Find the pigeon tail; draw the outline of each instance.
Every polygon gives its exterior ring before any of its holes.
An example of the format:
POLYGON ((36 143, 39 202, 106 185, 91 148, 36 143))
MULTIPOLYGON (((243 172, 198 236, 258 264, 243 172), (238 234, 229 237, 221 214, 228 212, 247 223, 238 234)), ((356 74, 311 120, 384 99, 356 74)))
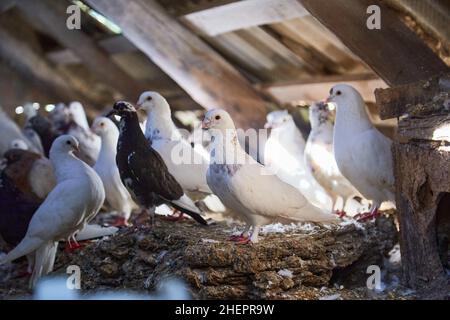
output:
POLYGON ((38 249, 44 242, 42 239, 38 238, 29 238, 25 237, 19 244, 2 259, 0 259, 0 265, 10 262, 11 262, 38 249))
POLYGON ((195 221, 199 222, 200 224, 207 225, 207 224, 206 220, 202 217, 201 216, 201 212, 195 205, 191 199, 184 194, 180 199, 170 201, 170 204, 176 209, 182 211, 182 212, 187 214, 192 217, 195 221))
POLYGON ((38 280, 41 276, 49 273, 53 270, 56 254, 58 242, 51 241, 47 241, 40 246, 36 251, 35 259, 35 263, 32 275, 30 281, 30 289, 34 288, 38 280))

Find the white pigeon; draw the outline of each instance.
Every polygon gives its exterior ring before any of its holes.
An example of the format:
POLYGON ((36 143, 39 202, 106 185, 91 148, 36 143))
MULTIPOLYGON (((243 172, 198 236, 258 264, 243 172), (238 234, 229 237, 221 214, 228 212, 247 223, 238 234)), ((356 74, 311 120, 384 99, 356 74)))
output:
POLYGON ((336 117, 334 131, 334 153, 338 167, 341 172, 365 198, 372 201, 370 213, 362 216, 364 219, 373 217, 377 215, 379 206, 386 201, 395 202, 395 195, 393 167, 391 148, 392 141, 379 132, 372 124, 367 113, 364 102, 360 94, 350 85, 339 84, 330 89, 330 95, 326 101, 336 104, 336 117))
POLYGON ((30 280, 30 287, 34 287, 38 279, 52 271, 55 259, 58 241, 63 240, 75 241, 74 237, 99 211, 105 199, 105 192, 101 180, 92 168, 74 156, 73 152, 78 148, 78 142, 74 137, 67 135, 62 135, 55 140, 50 151, 50 159, 54 166, 57 179, 57 185, 51 192, 33 216, 24 239, 0 261, 1 265, 31 253, 35 253, 35 262, 32 276, 30 280))
POLYGON ((183 189, 191 198, 198 199, 212 193, 206 181, 206 174, 209 164, 209 157, 192 146, 182 135, 171 119, 171 112, 170 107, 166 99, 156 92, 147 91, 141 94, 137 103, 137 107, 143 109, 147 112, 148 116, 146 124, 145 136, 152 146, 162 157, 169 171, 181 185, 183 189))
POLYGON ((95 134, 90 130, 87 119, 86 114, 82 105, 78 102, 73 102, 69 104, 68 110, 70 118, 73 122, 68 131, 67 134, 74 136, 78 140, 80 144, 80 150, 77 154, 80 158, 88 164, 92 166, 96 163, 100 152, 101 145, 101 141, 100 137, 95 134))
POLYGON ((345 205, 348 200, 355 196, 360 196, 359 192, 352 185, 340 172, 334 157, 333 148, 333 140, 334 116, 325 103, 319 102, 311 105, 309 109, 309 116, 311 127, 311 131, 308 137, 305 149, 305 162, 314 177, 330 196, 333 202, 332 209, 334 210, 340 196, 343 200, 342 207, 337 213, 344 214, 345 205))
POLYGON ((138 208, 132 199, 128 191, 122 183, 116 162, 117 146, 119 131, 116 125, 109 119, 105 117, 99 117, 94 120, 91 130, 101 137, 101 147, 98 159, 94 166, 94 169, 100 177, 104 186, 106 194, 106 199, 112 209, 120 215, 114 225, 126 225, 133 209, 138 208))
POLYGON ((29 150, 29 148, 25 141, 21 139, 15 139, 10 142, 10 149, 14 149, 29 150))
POLYGON ((285 110, 278 110, 272 112, 267 115, 267 121, 264 128, 271 128, 271 133, 264 146, 264 165, 271 168, 281 180, 297 188, 313 204, 325 210, 330 210, 332 203, 331 199, 322 187, 316 181, 306 166, 304 158, 305 141, 300 131, 297 127, 291 115, 285 110))
POLYGON ((38 152, 38 151, 28 139, 22 132, 18 125, 6 114, 0 106, 0 157, 10 148, 11 141, 16 140, 14 139, 19 139, 25 142, 31 151, 38 152))
POLYGON ((248 225, 243 235, 243 241, 258 242, 258 235, 261 226, 276 221, 283 222, 302 221, 338 223, 338 218, 334 215, 326 213, 314 206, 294 187, 284 182, 247 154, 239 144, 236 129, 233 121, 226 111, 219 109, 214 109, 207 112, 203 121, 203 128, 210 131, 212 138, 211 163, 208 170, 207 177, 208 184, 225 206, 233 210, 241 216, 248 225), (250 238, 248 238, 248 231, 251 225, 254 228, 250 238))

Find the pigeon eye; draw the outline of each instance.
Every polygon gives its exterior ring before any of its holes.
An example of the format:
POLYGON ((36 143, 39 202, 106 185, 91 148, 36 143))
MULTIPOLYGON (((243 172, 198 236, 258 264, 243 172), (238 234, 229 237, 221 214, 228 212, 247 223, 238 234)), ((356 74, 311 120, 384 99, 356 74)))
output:
POLYGON ((69 141, 66 141, 67 146, 68 145, 71 145, 71 141, 67 140, 69 141))
POLYGON ((147 101, 151 101, 152 99, 151 95, 150 97, 149 95, 146 99, 147 101))
POLYGON ((221 116, 220 115, 216 115, 215 118, 216 120, 220 120, 221 118, 221 116))
POLYGON ((104 127, 104 123, 100 123, 100 126, 103 127, 104 127))
POLYGON ((336 93, 336 95, 341 95, 342 94, 341 91, 338 90, 336 93))

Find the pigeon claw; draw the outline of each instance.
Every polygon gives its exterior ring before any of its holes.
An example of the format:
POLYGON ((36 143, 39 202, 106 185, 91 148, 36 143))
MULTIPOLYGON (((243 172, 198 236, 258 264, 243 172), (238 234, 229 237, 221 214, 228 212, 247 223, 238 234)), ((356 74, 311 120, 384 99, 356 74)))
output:
POLYGON ((343 210, 338 210, 334 212, 335 214, 339 216, 339 218, 342 218, 346 216, 347 215, 345 211, 343 210))
POLYGON ((124 227, 129 226, 128 220, 123 217, 115 217, 111 224, 109 225, 116 227, 124 227))
POLYGON ((378 210, 374 210, 376 211, 370 212, 360 213, 354 216, 355 219, 359 222, 364 222, 369 220, 376 219, 380 214, 378 210))
POLYGON ((229 241, 235 242, 237 244, 246 244, 250 242, 250 237, 246 236, 245 237, 242 233, 241 235, 234 235, 230 236, 229 241))
POLYGON ((77 242, 74 243, 66 243, 65 252, 71 253, 75 251, 84 247, 86 246, 77 242))
POLYGON ((174 210, 173 214, 169 216, 167 216, 163 219, 170 221, 174 221, 174 222, 186 220, 188 219, 184 214, 184 213, 178 210, 174 210))

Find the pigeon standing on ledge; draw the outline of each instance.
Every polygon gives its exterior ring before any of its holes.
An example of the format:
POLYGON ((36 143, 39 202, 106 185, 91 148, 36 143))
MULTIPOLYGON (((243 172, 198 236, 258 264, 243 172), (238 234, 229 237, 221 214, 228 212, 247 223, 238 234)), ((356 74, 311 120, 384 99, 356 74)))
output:
POLYGON ((371 212, 360 215, 360 219, 369 219, 377 216, 379 206, 385 201, 395 202, 395 196, 393 166, 391 147, 392 141, 386 137, 374 127, 369 118, 361 95, 351 86, 344 84, 338 84, 331 89, 327 101, 335 104, 337 109, 334 133, 334 152, 336 161, 340 171, 366 199, 372 200, 371 212))
POLYGON ((242 216, 247 225, 246 232, 238 239, 238 243, 258 242, 258 235, 261 226, 275 221, 286 222, 300 222, 305 221, 338 223, 338 218, 334 215, 326 213, 309 203, 305 197, 294 187, 284 182, 274 174, 270 174, 265 167, 257 162, 245 152, 239 144, 236 129, 233 121, 226 111, 219 109, 213 109, 206 113, 202 126, 205 130, 209 130, 212 137, 211 163, 208 170, 207 179, 209 186, 226 206, 242 216), (248 232, 252 225, 253 231, 249 239, 248 232))
POLYGON ((200 216, 201 212, 197 208, 184 193, 182 187, 170 173, 162 158, 150 145, 146 139, 140 127, 136 110, 133 105, 127 102, 120 101, 115 103, 113 109, 108 115, 115 114, 121 117, 119 126, 120 132, 117 147, 117 153, 116 160, 122 181, 136 202, 152 211, 152 216, 154 215, 155 207, 164 204, 169 205, 182 212, 187 214, 200 223, 206 225, 206 221, 200 216))
POLYGON ((322 187, 316 181, 306 166, 304 157, 305 141, 300 131, 297 127, 291 115, 285 110, 279 110, 271 112, 267 116, 266 129, 271 128, 270 136, 265 145, 264 150, 264 165, 271 168, 280 179, 296 188, 313 204, 325 210, 330 208, 332 204, 330 198, 322 187))
POLYGON ((361 195, 340 172, 334 157, 333 148, 333 139, 334 119, 333 115, 325 103, 319 102, 311 105, 309 109, 309 117, 311 125, 311 131, 308 138, 305 150, 305 162, 312 174, 319 184, 323 187, 333 200, 332 210, 334 210, 339 196, 343 201, 341 209, 336 211, 340 215, 345 215, 345 207, 346 201, 355 196, 361 195))
POLYGON ((92 131, 101 137, 101 147, 99 157, 94 167, 94 169, 98 174, 102 180, 106 194, 106 200, 112 209, 116 211, 119 215, 113 225, 118 226, 127 225, 133 208, 137 208, 128 191, 122 183, 116 162, 117 146, 119 131, 116 125, 109 119, 105 117, 97 117, 92 126, 92 131))
POLYGON ((29 224, 26 235, 16 247, 0 260, 0 265, 9 262, 31 253, 35 254, 35 262, 32 276, 30 280, 30 288, 34 287, 40 277, 52 271, 56 255, 58 240, 74 240, 74 236, 98 213, 105 199, 105 192, 101 180, 92 168, 74 156, 73 152, 77 150, 79 145, 77 140, 73 136, 63 135, 55 140, 50 151, 50 159, 54 166, 57 179, 57 185, 51 192, 33 216, 29 224))

